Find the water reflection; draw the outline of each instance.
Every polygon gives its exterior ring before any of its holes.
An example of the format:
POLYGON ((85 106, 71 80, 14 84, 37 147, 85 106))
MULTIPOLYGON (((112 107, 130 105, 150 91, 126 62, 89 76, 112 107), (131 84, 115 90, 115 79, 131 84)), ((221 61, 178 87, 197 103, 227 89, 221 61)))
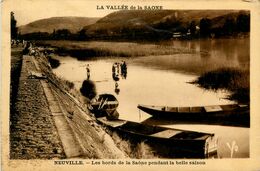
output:
POLYGON ((119 93, 120 91, 118 82, 115 82, 115 90, 114 90, 117 95, 119 95, 119 93))
POLYGON ((180 125, 184 124, 191 125, 192 128, 192 125, 213 125, 232 126, 249 128, 249 118, 241 118, 241 119, 238 123, 236 118, 230 119, 216 118, 213 120, 206 119, 200 118, 195 120, 181 119, 176 119, 160 118, 150 117, 150 118, 143 120, 142 123, 152 125, 180 125))
MULTIPOLYGON (((222 67, 239 67, 249 69, 250 51, 250 42, 248 38, 242 39, 207 39, 184 41, 174 40, 170 41, 160 42, 162 44, 166 46, 171 46, 176 49, 181 49, 179 50, 185 49, 189 51, 190 53, 170 55, 171 59, 167 58, 168 62, 166 65, 168 69, 172 69, 177 70, 182 72, 186 72, 196 74, 200 74, 204 72, 222 67)), ((158 66, 158 61, 154 62, 148 61, 152 66, 158 66)))

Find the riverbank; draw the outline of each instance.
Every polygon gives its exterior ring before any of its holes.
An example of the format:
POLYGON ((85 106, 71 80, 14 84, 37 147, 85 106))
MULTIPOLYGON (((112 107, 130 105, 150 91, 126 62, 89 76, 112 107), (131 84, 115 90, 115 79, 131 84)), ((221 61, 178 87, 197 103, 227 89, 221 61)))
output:
MULTIPOLYGON (((73 87, 69 87, 59 78, 53 74, 49 63, 46 57, 42 54, 36 57, 24 55, 19 57, 22 59, 21 73, 20 77, 17 75, 11 78, 13 79, 19 77, 19 82, 16 101, 12 105, 15 110, 10 112, 10 159, 46 159, 75 157, 86 158, 126 158, 126 154, 119 150, 109 135, 97 124, 95 119, 82 102, 85 98, 79 98, 80 96, 73 87), (73 142, 77 142, 80 152, 74 153, 70 156, 68 152, 71 142, 66 142, 66 137, 73 137, 73 142), (67 130, 61 130, 61 125, 67 130), (70 131, 70 135, 67 135, 68 131, 70 131), (78 96, 77 100, 74 96, 78 96)), ((17 49, 12 49, 13 51, 17 49)))
POLYGON ((218 68, 220 69, 210 71, 203 74, 196 79, 193 83, 197 84, 202 87, 206 89, 215 90, 220 90, 218 89, 226 90, 231 92, 230 94, 227 98, 231 100, 233 100, 239 103, 249 103, 250 101, 250 93, 249 89, 250 87, 249 82, 249 78, 250 74, 248 69, 232 68, 218 68))

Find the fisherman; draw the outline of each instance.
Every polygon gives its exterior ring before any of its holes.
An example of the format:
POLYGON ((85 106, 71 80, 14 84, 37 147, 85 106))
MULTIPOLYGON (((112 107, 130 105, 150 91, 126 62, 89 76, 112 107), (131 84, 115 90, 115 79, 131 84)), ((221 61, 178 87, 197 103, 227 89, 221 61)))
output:
POLYGON ((124 70, 126 70, 127 66, 125 61, 122 61, 121 65, 121 69, 124 70))
POLYGON ((116 64, 115 62, 112 66, 112 73, 115 73, 116 71, 116 64))
POLYGON ((113 80, 115 81, 119 81, 120 79, 118 74, 114 72, 113 71, 112 76, 113 80))
POLYGON ((121 66, 121 75, 123 79, 126 79, 127 73, 127 66, 125 61, 122 61, 121 66))
POLYGON ((116 63, 117 70, 117 74, 120 74, 120 68, 121 70, 120 66, 120 63, 116 63))
POLYGON ((88 63, 86 67, 87 75, 87 79, 91 78, 90 77, 90 67, 88 63))

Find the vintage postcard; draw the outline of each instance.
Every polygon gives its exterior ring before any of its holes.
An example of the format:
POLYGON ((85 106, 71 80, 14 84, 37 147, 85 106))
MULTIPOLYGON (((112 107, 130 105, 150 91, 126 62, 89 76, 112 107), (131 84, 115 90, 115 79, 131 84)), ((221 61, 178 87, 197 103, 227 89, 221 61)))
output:
POLYGON ((260 85, 259 75, 260 35, 260 1, 195 1, 145 0, 141 1, 127 0, 74 0, 5 0, 0 3, 2 8, 1 37, 1 142, 2 170, 9 170, 136 170, 174 170, 259 170, 260 148, 260 119, 259 115, 260 85))

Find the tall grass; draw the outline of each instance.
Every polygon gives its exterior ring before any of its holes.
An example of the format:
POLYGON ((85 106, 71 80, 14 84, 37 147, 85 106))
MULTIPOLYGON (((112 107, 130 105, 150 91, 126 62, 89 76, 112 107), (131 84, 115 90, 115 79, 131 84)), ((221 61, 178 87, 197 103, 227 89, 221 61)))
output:
POLYGON ((141 56, 158 55, 165 55, 185 53, 194 53, 194 51, 186 49, 176 48, 167 45, 147 44, 138 43, 130 42, 99 42, 95 41, 87 42, 65 41, 42 41, 37 43, 39 45, 48 45, 57 48, 56 52, 63 55, 67 55, 65 54, 72 56, 80 58, 78 59, 83 59, 89 57, 106 56, 129 57, 141 56))
POLYGON ((157 157, 154 153, 150 146, 148 145, 144 142, 131 142, 129 138, 129 140, 125 139, 122 139, 117 133, 113 132, 112 135, 112 137, 114 141, 120 150, 121 150, 127 154, 130 158, 145 159, 157 158, 157 157))
POLYGON ((58 79, 61 84, 62 86, 63 84, 63 88, 68 91, 74 88, 74 83, 63 78, 59 77, 58 78, 58 79))
POLYGON ((237 68, 220 68, 215 70, 207 72, 203 74, 199 77, 193 82, 195 83, 206 89, 211 89, 215 90, 222 89, 227 90, 231 92, 230 96, 228 98, 235 101, 243 103, 249 103, 250 99, 249 98, 250 93, 249 92, 249 86, 250 88, 249 81, 249 70, 245 70, 237 68))

